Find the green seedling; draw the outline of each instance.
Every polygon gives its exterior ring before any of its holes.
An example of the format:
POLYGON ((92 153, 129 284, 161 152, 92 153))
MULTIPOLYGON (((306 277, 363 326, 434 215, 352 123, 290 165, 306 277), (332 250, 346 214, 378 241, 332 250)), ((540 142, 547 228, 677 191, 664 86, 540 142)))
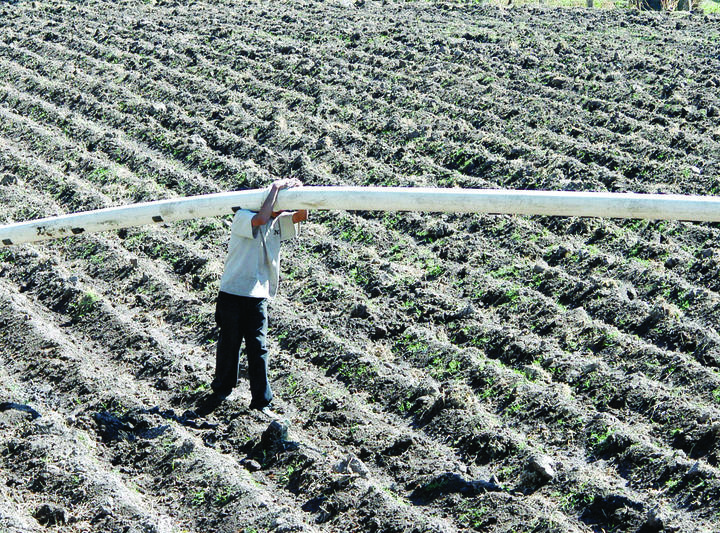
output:
POLYGON ((100 298, 99 296, 91 291, 87 291, 77 302, 70 304, 70 312, 72 316, 79 319, 84 317, 91 313, 95 309, 96 305, 100 298))

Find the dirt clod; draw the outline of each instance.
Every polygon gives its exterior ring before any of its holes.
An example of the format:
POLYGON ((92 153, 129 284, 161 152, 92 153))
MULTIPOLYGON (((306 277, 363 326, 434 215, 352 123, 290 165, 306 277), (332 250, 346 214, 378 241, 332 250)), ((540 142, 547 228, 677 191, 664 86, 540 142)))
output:
POLYGON ((66 521, 66 511, 62 507, 52 504, 43 504, 35 511, 34 516, 40 525, 49 526, 65 525, 66 521))
POLYGON ((283 421, 273 420, 262 434, 259 444, 259 449, 271 452, 283 451, 289 443, 288 438, 289 425, 283 421))
POLYGON ((333 472, 341 474, 352 475, 356 475, 364 478, 368 477, 370 472, 366 465, 354 454, 350 453, 343 459, 334 465, 333 472))
POLYGON ((638 530, 638 533, 659 533, 665 530, 665 521, 661 515, 659 514, 657 509, 652 509, 648 511, 645 521, 638 530))
POLYGON ((538 476, 542 482, 549 482, 555 478, 555 471, 552 459, 547 456, 538 456, 531 458, 528 464, 528 471, 538 476))
POLYGON ((248 471, 253 472, 259 471, 262 467, 260 463, 254 460, 249 458, 246 458, 242 460, 241 459, 240 464, 244 466, 248 471))
POLYGON ((17 177, 12 174, 8 173, 4 173, 0 175, 0 185, 6 186, 16 184, 17 182, 17 177))

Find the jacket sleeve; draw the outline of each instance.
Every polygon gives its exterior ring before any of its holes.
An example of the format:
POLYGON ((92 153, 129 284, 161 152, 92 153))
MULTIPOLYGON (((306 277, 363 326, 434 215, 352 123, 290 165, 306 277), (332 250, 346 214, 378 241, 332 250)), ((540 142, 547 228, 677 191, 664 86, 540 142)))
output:
POLYGON ((255 215, 254 212, 247 210, 238 210, 234 216, 231 230, 233 235, 239 237, 253 239, 254 237, 254 233, 252 224, 252 220, 255 215))
POLYGON ((278 218, 277 222, 279 225, 281 233, 280 237, 281 241, 289 240, 297 236, 298 233, 296 224, 292 222, 293 213, 282 213, 278 218))

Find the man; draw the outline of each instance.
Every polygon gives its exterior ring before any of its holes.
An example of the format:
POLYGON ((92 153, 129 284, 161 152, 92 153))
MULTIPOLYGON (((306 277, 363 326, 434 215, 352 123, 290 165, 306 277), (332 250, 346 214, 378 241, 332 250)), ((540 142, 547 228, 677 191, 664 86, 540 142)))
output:
POLYGON ((219 400, 227 397, 238 383, 239 373, 239 354, 242 341, 245 341, 251 397, 250 409, 266 410, 274 398, 268 379, 268 354, 266 346, 267 324, 267 300, 275 296, 279 281, 279 255, 281 242, 297 236, 296 224, 307 220, 307 210, 288 213, 273 211, 280 190, 303 186, 299 179, 289 178, 274 181, 259 212, 238 210, 233 220, 230 242, 216 307, 216 319, 220 332, 217 348, 215 376, 211 386, 214 394, 219 400))

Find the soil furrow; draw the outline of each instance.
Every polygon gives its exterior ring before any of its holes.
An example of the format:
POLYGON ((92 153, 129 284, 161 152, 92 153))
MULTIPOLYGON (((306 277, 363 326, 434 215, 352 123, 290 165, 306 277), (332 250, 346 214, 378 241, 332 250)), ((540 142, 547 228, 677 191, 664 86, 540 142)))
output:
MULTIPOLYGON (((446 415, 433 410, 433 403, 427 404, 427 390, 432 397, 432 385, 426 381, 414 387, 404 378, 388 376, 382 365, 373 362, 373 357, 364 356, 359 364, 342 355, 348 348, 332 346, 334 342, 343 345, 343 341, 329 339, 325 336, 325 346, 320 348, 321 354, 314 351, 306 352, 302 342, 295 344, 294 348, 310 357, 314 364, 319 364, 329 372, 338 372, 338 378, 364 390, 383 390, 383 394, 376 392, 377 399, 392 402, 387 406, 390 410, 402 413, 404 408, 414 413, 418 421, 429 415, 417 410, 425 402, 425 409, 430 409, 429 419, 422 422, 425 431, 436 438, 446 439, 465 457, 483 465, 492 460, 498 470, 503 471, 508 455, 517 459, 517 455, 508 450, 519 450, 529 444, 516 441, 521 432, 504 432, 500 435, 493 434, 492 429, 485 434, 479 427, 473 430, 478 420, 484 420, 480 427, 489 423, 492 428, 507 428, 508 420, 497 418, 475 401, 468 400, 461 389, 453 388, 452 382, 445 382, 442 386, 448 386, 443 399, 433 399, 450 412, 446 415), (408 407, 402 408, 403 401, 408 401, 408 407), (368 379, 375 385, 367 386, 368 379), (447 420, 446 416, 450 416, 452 421, 447 420), (462 422, 466 419, 469 426, 462 422), (391 390, 397 391, 390 395, 391 390)), ((523 410, 529 410, 529 418, 535 420, 538 413, 547 412, 547 394, 523 394, 522 389, 506 381, 498 384, 498 389, 510 390, 513 397, 510 403, 523 406, 523 410), (537 408, 532 407, 537 398, 544 398, 537 408)), ((566 417, 571 420, 581 412, 586 416, 587 406, 570 407, 567 398, 562 398, 563 410, 559 418, 566 417)), ((523 472, 521 459, 520 464, 510 462, 510 476, 502 479, 509 484, 516 483, 523 472)), ((314 339, 323 334, 321 327, 316 326, 311 330, 306 329, 302 336, 313 344, 314 339)), ((685 461, 684 470, 689 471, 693 465, 693 461, 685 461)), ((417 361, 417 368, 427 368, 427 361, 417 361)), ((284 326, 288 330, 297 330, 298 326, 291 323, 284 326)), ((676 455, 672 452, 661 452, 669 460, 676 455)), ((609 426, 608 434, 618 431, 618 426, 609 426)), ((543 440, 548 437, 536 434, 533 440, 543 440)), ((566 437, 558 440, 563 444, 574 439, 566 437)), ((704 479, 709 482, 714 476, 708 472, 704 479)), ((594 437, 588 433, 588 441, 594 444, 594 437)), ((635 484, 642 489, 645 484, 641 481, 635 484)), ((532 454, 532 447, 522 453, 532 454)), ((674 511, 680 513, 680 505, 674 511)), ((436 404, 435 409, 444 409, 436 404)), ((547 446, 555 447, 549 443, 543 443, 547 446)), ((515 375, 510 369, 507 374, 515 375)), ((654 447, 654 454, 660 453, 654 447)), ((585 422, 580 422, 581 429, 585 422)))
MULTIPOLYGON (((126 411, 130 412, 136 410, 133 402, 128 403, 122 399, 127 395, 113 392, 107 398, 98 400, 103 403, 113 405, 113 411, 118 413, 126 411)), ((86 332, 82 335, 89 335, 89 339, 91 339, 95 342, 110 342, 111 339, 107 338, 102 340, 97 338, 93 333, 89 323, 98 319, 97 312, 92 312, 93 317, 89 311, 88 316, 84 316, 80 319, 81 324, 77 324, 86 332)), ((127 357, 122 357, 122 354, 116 353, 118 349, 114 345, 111 349, 110 346, 106 349, 114 351, 112 358, 108 361, 118 361, 119 364, 126 365, 132 361, 132 359, 127 357)), ((428 519, 417 513, 411 512, 410 516, 413 516, 415 521, 420 520, 431 524, 432 520, 428 521, 428 519)), ((88 388, 91 394, 98 387, 90 385, 86 382, 86 378, 80 378, 83 387, 88 388)), ((306 442, 313 443, 313 440, 306 435, 302 435, 301 441, 304 443, 306 442)), ((91 374, 108 375, 107 371, 104 372, 96 368, 91 374)), ((145 408, 140 411, 153 413, 157 410, 154 408, 145 408)), ((124 336, 130 338, 138 333, 131 330, 124 336)), ((141 403, 145 403, 147 405, 155 404, 155 402, 160 404, 163 402, 158 402, 157 399, 149 401, 151 403, 143 402, 141 398, 141 403)), ((173 364, 181 366, 182 361, 175 357, 173 364)), ((239 440, 237 436, 233 435, 228 435, 231 441, 239 440)), ((110 321, 110 317, 98 321, 106 324, 110 321)), ((246 447, 243 445, 238 447, 235 451, 241 452, 246 447)), ((397 510, 390 513, 393 514, 398 512, 402 515, 406 512, 397 510)), ((113 314, 117 313, 121 314, 119 308, 113 310, 113 314)), ((162 351, 166 352, 170 350, 170 347, 165 346, 162 351)), ((153 364, 157 376, 157 360, 153 364)), ((218 474, 210 472, 206 476, 215 476, 218 474)), ((73 375, 80 376, 80 372, 72 372, 73 375)), ((114 391, 118 390, 117 385, 111 388, 114 391)), ((43 376, 34 376, 35 381, 43 376)), ((184 369, 187 373, 189 367, 185 365, 184 369)), ((148 354, 144 354, 144 359, 149 358, 148 354)), ((167 442, 163 441, 163 446, 167 446, 167 442)), ((102 301, 108 301, 106 299, 101 296, 102 301)), ((77 344, 86 344, 86 342, 81 342, 77 344)), ((105 356, 101 352, 100 357, 105 356)), ((391 501, 389 501, 387 505, 391 505, 391 501)), ((232 416, 231 419, 227 422, 232 422, 232 416)), ((82 357, 77 360, 82 361, 82 357)), ((171 350, 175 352, 176 348, 171 350)), ((120 415, 112 415, 117 417, 120 415)), ((141 455, 138 459, 142 459, 141 455)), ((174 467, 173 472, 176 471, 174 467)), ((445 527, 443 530, 447 530, 445 527)), ((280 466, 285 466, 281 464, 280 466)))
MULTIPOLYGON (((48 361, 45 367, 18 369, 22 379, 31 378, 37 384, 45 382, 51 387, 58 383, 58 374, 74 376, 60 383, 64 397, 58 398, 60 411, 74 420, 73 424, 89 432, 95 432, 92 439, 105 443, 98 455, 103 457, 104 470, 110 472, 117 463, 135 464, 135 468, 125 467, 124 486, 139 485, 145 497, 155 500, 150 507, 157 508, 174 492, 176 498, 198 506, 215 505, 221 507, 231 504, 236 523, 278 520, 285 513, 297 523, 298 516, 282 505, 276 509, 277 497, 262 489, 234 459, 221 455, 204 445, 200 437, 175 420, 180 418, 157 407, 165 403, 159 399, 158 393, 143 389, 139 381, 129 380, 124 372, 118 370, 128 363, 120 361, 114 366, 108 352, 101 350, 91 356, 76 348, 87 344, 87 339, 76 337, 77 331, 60 329, 51 315, 27 301, 26 297, 16 296, 3 317, 6 321, 15 316, 30 316, 31 322, 43 323, 42 331, 28 332, 23 336, 28 339, 34 334, 48 361), (171 481, 155 485, 158 468, 169 471, 171 481), (71 390, 78 391, 79 404, 67 403, 71 390), (198 487, 194 493, 185 493, 188 485, 198 487), (214 484, 207 484, 207 480, 214 480, 214 484)), ((103 478, 99 470, 89 477, 103 478)), ((100 491, 103 496, 108 496, 107 491, 100 491)))
MULTIPOLYGON (((676 406, 673 397, 669 396, 664 402, 658 398, 655 398, 655 393, 651 393, 645 396, 645 400, 640 401, 639 405, 637 408, 639 413, 643 414, 647 413, 651 421, 654 416, 659 422, 663 417, 657 418, 660 413, 664 413, 668 408, 679 414, 672 417, 673 423, 677 423, 678 420, 682 420, 687 414, 685 410, 680 406, 676 406), (649 400, 658 407, 652 408, 648 408, 647 405, 642 403, 649 400)), ((651 383, 647 385, 643 385, 642 382, 638 382, 637 378, 633 378, 633 381, 628 381, 628 386, 621 392, 617 396, 622 402, 626 402, 632 405, 637 400, 633 398, 632 391, 644 391, 642 390, 652 391, 655 387, 651 383)), ((507 345, 512 347, 512 339, 520 337, 511 331, 505 331, 504 334, 496 345, 507 345)), ((577 388, 579 392, 583 392, 584 388, 582 376, 580 375, 576 378, 574 377, 570 379, 570 383, 572 383, 574 388, 577 388)), ((589 360, 587 365, 580 363, 578 367, 573 366, 570 368, 577 368, 585 366, 588 366, 588 370, 584 370, 584 372, 590 372, 592 378, 592 373, 598 371, 597 363, 595 363, 593 368, 593 361, 589 360)), ((599 379, 598 384, 617 382, 618 377, 608 373, 608 379, 599 379)), ((517 402, 513 401, 506 403, 503 402, 505 406, 504 408, 520 405, 524 403, 522 400, 517 400, 517 402)), ((706 420, 707 414, 702 410, 697 411, 697 420, 706 420)), ((599 396, 598 405, 602 409, 606 409, 607 404, 602 402, 608 402, 600 397, 599 396)), ((425 367, 428 363, 428 359, 422 358, 417 362, 421 367, 425 367)), ((346 299, 349 297, 337 292, 335 295, 330 294, 329 296, 333 298, 342 298, 346 299)), ((493 317, 486 317, 479 322, 490 323, 494 322, 493 317)), ((516 357, 521 354, 508 351, 508 357, 516 357)), ((520 367, 524 372, 530 372, 533 368, 524 367, 526 368, 520 367)), ((333 327, 333 329, 338 329, 344 326, 340 323, 333 327)), ((573 328, 581 329, 585 326, 579 324, 573 328)), ((625 414, 618 412, 621 418, 627 418, 625 414)), ((538 354, 534 355, 529 355, 529 358, 538 357, 538 354)), ((562 367, 563 363, 560 363, 560 366, 554 368, 558 370, 562 367)), ((514 388, 507 386, 504 388, 512 390, 514 388)), ((538 341, 533 341, 536 345, 540 345, 538 341)), ((668 456, 672 456, 673 452, 668 452, 668 456)), ((422 308, 422 301, 418 303, 422 308)), ((380 309, 378 314, 382 314, 382 310, 380 309)), ((352 337, 352 334, 348 333, 348 337, 352 337)), ((573 374, 568 371, 569 376, 573 374)), ((483 346, 484 342, 478 346, 483 346)), ((662 433, 662 431, 657 431, 657 433, 662 433)), ((350 270, 349 266, 345 269, 350 270)), ((559 363, 561 359, 555 362, 559 363)), ((513 364, 512 361, 506 361, 513 364)), ((523 363, 522 359, 519 363, 523 363)), ((443 364, 447 364, 446 360, 443 364)), ((637 392, 635 392, 635 396, 637 396, 637 392)), ((478 336, 481 335, 478 331, 478 336)), ((585 405, 583 409, 587 408, 585 405)), ((560 375, 564 373, 563 371, 560 375)), ((542 395, 537 396, 542 397, 542 395)))
MULTIPOLYGON (((720 453, 719 305, 717 225, 546 217, 317 212, 298 241, 285 247, 281 294, 271 305, 270 348, 277 409, 292 422, 287 440, 266 433, 269 422, 247 409, 247 384, 213 411, 204 409, 216 341, 213 308, 230 219, 191 221, 0 250, 0 424, 7 430, 0 444, 1 527, 33 532, 62 519, 64 531, 108 530, 379 531, 688 532, 717 531, 720 453)), ((37 2, 0 6, 0 189, 3 222, 126 202, 265 185, 274 176, 297 175, 307 183, 716 193, 720 188, 718 17, 537 7, 498 8, 458 2, 200 2, 37 2)))
MULTIPOLYGON (((114 120, 113 126, 101 128, 97 125, 99 117, 118 115, 116 110, 105 107, 89 114, 94 117, 91 127, 85 122, 84 137, 77 137, 88 148, 105 150, 109 158, 118 163, 150 166, 148 173, 156 179, 163 186, 185 194, 199 194, 217 191, 217 187, 197 172, 183 172, 182 165, 178 160, 168 160, 153 148, 162 147, 162 142, 154 147, 145 144, 151 134, 147 128, 143 128, 138 138, 127 142, 127 132, 113 127, 124 123, 119 118, 114 120), (130 158, 122 151, 118 152, 119 146, 130 152, 130 158), (106 134, 112 135, 107 139, 106 134)), ((30 71, 25 72, 33 82, 25 87, 31 94, 37 105, 53 111, 61 127, 74 129, 65 129, 66 134, 74 132, 75 125, 67 122, 76 115, 72 113, 83 112, 83 107, 91 105, 92 98, 87 95, 80 96, 83 105, 77 106, 77 99, 53 90, 53 82, 43 80, 30 71), (45 100, 49 97, 53 99, 49 102, 45 100), (40 84, 35 88, 34 83, 40 84)), ((10 97, 14 96, 21 101, 29 99, 26 95, 9 91, 10 97)), ((15 78, 15 85, 22 86, 21 80, 15 78)), ((21 67, 10 65, 10 68, 27 70, 21 67)), ((44 115, 36 118, 42 119, 44 115)))
MULTIPOLYGON (((636 142, 635 144, 637 144, 636 142)), ((672 150, 671 151, 672 153, 672 150)))

